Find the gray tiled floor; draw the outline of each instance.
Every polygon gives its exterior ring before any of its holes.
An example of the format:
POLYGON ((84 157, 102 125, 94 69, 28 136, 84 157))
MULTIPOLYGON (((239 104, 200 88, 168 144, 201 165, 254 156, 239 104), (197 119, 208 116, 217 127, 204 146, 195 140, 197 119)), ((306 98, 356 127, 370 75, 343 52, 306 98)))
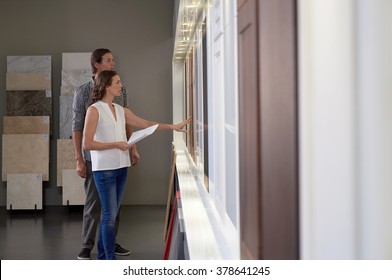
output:
MULTIPOLYGON (((78 207, 67 208, 66 206, 48 206, 42 211, 20 211, 15 210, 11 213, 3 207, 0 208, 0 259, 5 260, 74 260, 79 252, 81 239, 80 235, 82 220, 82 208, 78 207)), ((117 258, 124 260, 132 259, 143 260, 157 260, 162 259, 164 248, 164 243, 162 239, 165 214, 165 206, 122 206, 120 225, 117 240, 123 247, 132 251, 131 255, 117 258)), ((92 259, 96 259, 96 248, 93 248, 92 259)))

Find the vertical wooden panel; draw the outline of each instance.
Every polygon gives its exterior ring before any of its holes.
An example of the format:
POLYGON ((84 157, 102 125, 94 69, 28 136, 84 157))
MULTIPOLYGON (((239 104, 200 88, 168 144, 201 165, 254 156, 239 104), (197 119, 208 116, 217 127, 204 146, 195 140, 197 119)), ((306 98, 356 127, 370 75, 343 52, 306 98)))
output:
POLYGON ((237 0, 237 8, 240 9, 247 0, 237 0))
POLYGON ((239 127, 240 137, 239 141, 240 151, 240 190, 241 246, 241 258, 246 259, 259 259, 261 255, 261 245, 260 241, 261 227, 261 217, 260 208, 261 204, 260 195, 260 145, 259 147, 260 140, 259 105, 258 77, 257 60, 258 62, 256 7, 258 3, 254 0, 248 0, 239 10, 238 34, 239 70, 239 127))
POLYGON ((295 259, 299 258, 298 243, 298 183, 297 126, 296 13, 296 0, 245 0, 238 2, 238 8, 239 92, 240 168, 240 202, 241 224, 241 257, 245 259, 295 259))
POLYGON ((297 135, 297 98, 296 69, 296 0, 261 0, 259 4, 259 39, 260 53, 259 74, 261 97, 260 101, 261 115, 261 154, 262 192, 261 196, 262 202, 262 229, 263 259, 298 259, 298 204, 297 135))

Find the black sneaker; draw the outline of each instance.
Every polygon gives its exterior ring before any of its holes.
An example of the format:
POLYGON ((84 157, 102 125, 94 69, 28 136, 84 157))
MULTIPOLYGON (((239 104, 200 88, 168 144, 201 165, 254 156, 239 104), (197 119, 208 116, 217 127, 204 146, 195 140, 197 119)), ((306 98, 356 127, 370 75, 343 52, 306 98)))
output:
POLYGON ((83 248, 77 257, 80 260, 89 260, 91 256, 90 257, 91 253, 91 249, 85 248, 83 248))
POLYGON ((130 251, 124 248, 123 248, 118 244, 116 244, 115 253, 117 255, 121 256, 125 256, 130 254, 130 251))

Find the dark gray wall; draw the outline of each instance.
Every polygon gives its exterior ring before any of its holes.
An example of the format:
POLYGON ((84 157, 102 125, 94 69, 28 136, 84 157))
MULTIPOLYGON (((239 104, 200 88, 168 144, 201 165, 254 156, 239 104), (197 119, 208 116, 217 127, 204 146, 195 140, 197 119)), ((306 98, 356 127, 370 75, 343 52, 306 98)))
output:
MULTIPOLYGON (((56 144, 59 134, 59 100, 61 80, 61 56, 63 52, 90 52, 96 48, 102 47, 112 49, 116 62, 116 68, 128 92, 128 103, 132 111, 143 118, 163 122, 172 122, 172 105, 171 62, 173 46, 173 0, 70 0, 64 1, 42 0, 0 0, 0 117, 4 116, 5 108, 5 95, 6 55, 52 55, 52 80, 53 118, 51 122, 53 132, 50 145, 50 182, 44 182, 44 205, 61 205, 61 188, 56 187, 56 144)), ((129 169, 127 188, 123 204, 165 204, 169 177, 172 133, 167 131, 159 132, 139 143, 138 148, 141 158, 139 165, 129 169)), ((0 206, 6 205, 6 185, 3 181, 0 185, 0 206)), ((1 119, 0 131, 3 131, 1 119)))

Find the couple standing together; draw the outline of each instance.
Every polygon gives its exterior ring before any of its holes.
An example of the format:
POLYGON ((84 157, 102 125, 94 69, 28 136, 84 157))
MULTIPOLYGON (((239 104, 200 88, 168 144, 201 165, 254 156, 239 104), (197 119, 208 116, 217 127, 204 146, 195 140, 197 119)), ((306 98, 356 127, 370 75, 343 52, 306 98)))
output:
POLYGON ((115 63, 111 51, 107 49, 95 49, 91 56, 91 65, 93 73, 92 79, 78 88, 74 93, 73 108, 72 132, 75 154, 77 174, 86 180, 84 184, 86 196, 83 215, 82 238, 82 244, 78 259, 90 259, 95 240, 98 224, 100 224, 98 238, 98 259, 116 259, 116 255, 127 255, 131 253, 116 243, 116 234, 118 230, 119 216, 119 211, 125 188, 128 166, 136 165, 140 157, 135 145, 128 145, 127 140, 132 133, 132 127, 144 128, 158 123, 158 130, 173 130, 184 132, 184 126, 191 121, 188 119, 178 124, 162 124, 140 118, 127 108, 127 97, 126 92, 121 83, 120 77, 114 69, 115 63))

